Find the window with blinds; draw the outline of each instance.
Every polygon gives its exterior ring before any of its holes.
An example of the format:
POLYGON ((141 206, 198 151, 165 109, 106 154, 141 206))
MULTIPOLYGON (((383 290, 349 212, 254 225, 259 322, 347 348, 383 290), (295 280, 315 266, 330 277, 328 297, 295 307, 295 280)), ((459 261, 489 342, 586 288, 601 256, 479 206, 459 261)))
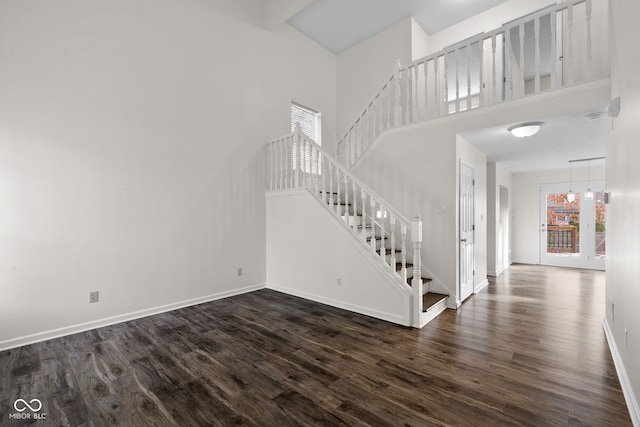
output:
MULTIPOLYGON (((321 146, 321 130, 320 113, 296 103, 291 103, 291 130, 294 131, 298 122, 302 131, 306 136, 317 144, 321 146)), ((319 158, 313 159, 309 148, 306 148, 302 154, 304 163, 303 172, 317 175, 321 175, 321 162, 319 158)), ((292 153, 293 170, 297 169, 297 150, 295 144, 292 148, 292 153)))
POLYGON ((321 136, 320 113, 311 109, 295 103, 291 103, 291 131, 295 130, 296 123, 300 123, 301 128, 303 133, 319 145, 321 145, 321 136))

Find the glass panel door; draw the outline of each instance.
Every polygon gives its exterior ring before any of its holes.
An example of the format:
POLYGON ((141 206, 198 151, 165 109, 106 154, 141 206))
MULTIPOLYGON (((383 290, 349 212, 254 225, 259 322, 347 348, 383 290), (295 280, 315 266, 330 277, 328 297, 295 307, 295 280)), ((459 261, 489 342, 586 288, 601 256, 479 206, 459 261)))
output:
MULTIPOLYGON (((540 186, 540 264, 600 269, 604 269, 606 245, 605 230, 606 217, 602 191, 593 192, 593 196, 588 198, 586 184, 574 184, 575 198, 571 198, 567 191, 569 184, 540 186)), ((595 188, 603 188, 603 183, 591 183, 595 188)))

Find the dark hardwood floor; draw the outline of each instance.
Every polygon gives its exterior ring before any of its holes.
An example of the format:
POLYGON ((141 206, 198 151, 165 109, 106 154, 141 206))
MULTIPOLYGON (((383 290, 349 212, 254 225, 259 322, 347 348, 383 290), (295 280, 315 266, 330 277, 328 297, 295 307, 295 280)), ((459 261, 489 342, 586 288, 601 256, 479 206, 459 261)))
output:
POLYGON ((458 311, 448 310, 422 330, 409 329, 268 290, 263 290, 0 353, 0 425, 30 425, 29 421, 9 420, 16 398, 39 398, 47 418, 32 425, 228 426, 233 425, 281 426, 297 425, 400 426, 473 426, 496 425, 557 426, 564 425, 627 426, 631 423, 602 329, 604 310, 604 276, 603 272, 534 266, 514 265, 482 292, 470 298, 458 311))

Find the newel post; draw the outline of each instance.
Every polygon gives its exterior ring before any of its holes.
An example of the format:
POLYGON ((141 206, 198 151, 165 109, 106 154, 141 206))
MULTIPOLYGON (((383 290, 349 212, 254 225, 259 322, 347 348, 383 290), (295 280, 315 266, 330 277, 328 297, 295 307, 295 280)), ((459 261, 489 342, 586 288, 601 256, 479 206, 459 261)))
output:
POLYGON ((294 162, 293 166, 294 182, 295 188, 300 188, 301 184, 302 177, 302 167, 303 163, 302 158, 303 154, 302 145, 303 142, 301 126, 299 122, 295 122, 295 126, 293 142, 293 150, 294 162))
POLYGON ((414 252, 413 253, 413 278, 411 283, 413 300, 414 327, 420 327, 420 318, 423 307, 422 301, 423 291, 421 268, 421 254, 422 232, 422 221, 420 215, 416 215, 412 220, 411 229, 411 239, 413 243, 414 252))

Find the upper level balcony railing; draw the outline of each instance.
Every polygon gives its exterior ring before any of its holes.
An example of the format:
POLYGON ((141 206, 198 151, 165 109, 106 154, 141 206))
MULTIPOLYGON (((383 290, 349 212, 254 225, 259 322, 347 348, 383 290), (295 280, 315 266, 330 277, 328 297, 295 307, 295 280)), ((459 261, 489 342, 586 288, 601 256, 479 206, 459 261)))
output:
POLYGON ((451 46, 439 52, 398 67, 351 125, 338 143, 337 158, 349 169, 378 137, 386 130, 480 107, 498 103, 598 79, 608 76, 608 32, 606 0, 569 0, 507 23, 497 30, 480 34, 451 46))

